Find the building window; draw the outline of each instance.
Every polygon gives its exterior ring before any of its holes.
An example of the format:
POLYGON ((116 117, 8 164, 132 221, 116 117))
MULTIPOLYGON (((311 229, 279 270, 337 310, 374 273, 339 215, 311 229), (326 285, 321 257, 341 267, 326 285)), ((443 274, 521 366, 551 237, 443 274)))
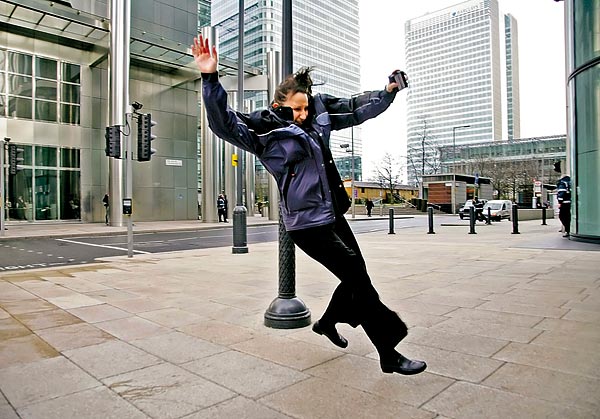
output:
POLYGON ((50 122, 60 122, 68 124, 80 124, 80 66, 75 64, 63 63, 53 59, 12 51, 0 50, 0 117, 19 118, 50 122))
POLYGON ((7 179, 7 217, 11 220, 42 220, 81 219, 80 203, 81 187, 80 150, 76 149, 25 145, 18 146, 24 150, 23 155, 22 169, 14 175, 9 175, 7 179))

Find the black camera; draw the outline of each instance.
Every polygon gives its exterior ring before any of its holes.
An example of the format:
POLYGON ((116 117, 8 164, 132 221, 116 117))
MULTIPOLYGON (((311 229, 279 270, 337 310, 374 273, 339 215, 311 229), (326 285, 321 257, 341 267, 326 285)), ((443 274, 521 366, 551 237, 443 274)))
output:
POLYGON ((395 70, 389 77, 389 83, 397 83, 398 85, 398 90, 401 90, 407 87, 408 87, 408 81, 406 73, 400 70, 395 70))

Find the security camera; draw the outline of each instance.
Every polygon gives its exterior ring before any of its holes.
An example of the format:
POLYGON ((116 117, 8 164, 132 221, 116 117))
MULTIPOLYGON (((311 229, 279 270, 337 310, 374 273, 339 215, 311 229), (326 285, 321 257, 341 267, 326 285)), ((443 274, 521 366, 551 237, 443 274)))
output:
POLYGON ((134 101, 131 105, 135 111, 139 111, 143 106, 144 105, 136 101, 134 101))

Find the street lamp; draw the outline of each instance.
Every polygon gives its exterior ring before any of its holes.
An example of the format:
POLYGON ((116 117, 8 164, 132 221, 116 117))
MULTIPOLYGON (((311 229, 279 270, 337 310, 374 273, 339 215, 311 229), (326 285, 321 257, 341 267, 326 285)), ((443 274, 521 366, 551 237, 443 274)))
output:
POLYGON ((453 144, 453 162, 452 166, 453 178, 451 194, 452 208, 452 214, 456 213, 456 170, 455 164, 456 164, 455 136, 456 129, 469 128, 471 125, 463 125, 461 126, 456 126, 452 128, 453 136, 452 134, 453 144))
POLYGON ((352 145, 346 143, 339 146, 347 152, 351 152, 351 218, 355 218, 355 187, 354 178, 355 174, 354 161, 354 143, 353 126, 352 129, 352 135, 351 137, 352 141, 352 145), (347 149, 350 147, 350 150, 347 149))

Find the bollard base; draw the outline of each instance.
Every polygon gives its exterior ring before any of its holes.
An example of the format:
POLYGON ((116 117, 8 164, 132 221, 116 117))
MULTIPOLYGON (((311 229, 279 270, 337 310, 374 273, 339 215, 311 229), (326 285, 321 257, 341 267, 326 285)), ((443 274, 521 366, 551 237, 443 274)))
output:
POLYGON ((277 297, 272 302, 264 315, 264 325, 271 328, 282 329, 289 329, 305 327, 311 324, 311 316, 310 312, 302 300, 296 297, 290 298, 283 298, 277 297))
POLYGON ((233 246, 232 249, 232 254, 245 254, 249 252, 248 248, 247 246, 239 247, 233 246))

